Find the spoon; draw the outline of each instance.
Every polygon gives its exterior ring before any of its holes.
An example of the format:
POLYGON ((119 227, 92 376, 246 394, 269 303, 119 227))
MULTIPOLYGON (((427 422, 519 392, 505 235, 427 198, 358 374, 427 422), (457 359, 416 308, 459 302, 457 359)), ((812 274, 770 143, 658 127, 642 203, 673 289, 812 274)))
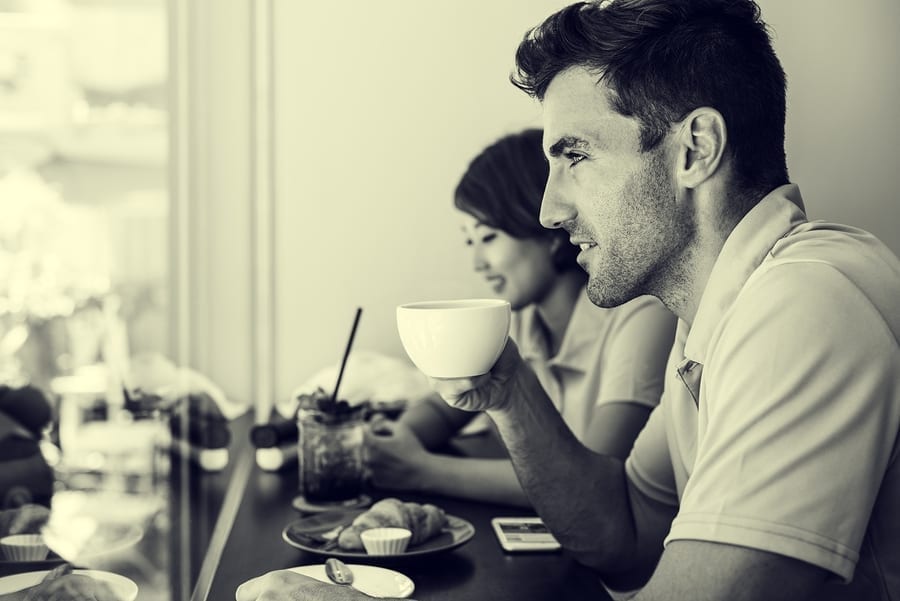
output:
POLYGON ((341 585, 351 585, 353 581, 353 574, 349 567, 337 558, 328 558, 325 563, 325 570, 326 574, 332 582, 341 585))

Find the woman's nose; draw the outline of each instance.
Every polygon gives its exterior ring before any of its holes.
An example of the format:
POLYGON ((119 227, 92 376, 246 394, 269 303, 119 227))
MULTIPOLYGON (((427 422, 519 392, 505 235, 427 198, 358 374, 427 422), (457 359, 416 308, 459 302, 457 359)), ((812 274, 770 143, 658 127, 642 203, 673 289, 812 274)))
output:
POLYGON ((477 272, 484 271, 488 269, 489 265, 488 261, 484 257, 483 250, 477 245, 473 247, 472 257, 473 259, 473 269, 477 272))

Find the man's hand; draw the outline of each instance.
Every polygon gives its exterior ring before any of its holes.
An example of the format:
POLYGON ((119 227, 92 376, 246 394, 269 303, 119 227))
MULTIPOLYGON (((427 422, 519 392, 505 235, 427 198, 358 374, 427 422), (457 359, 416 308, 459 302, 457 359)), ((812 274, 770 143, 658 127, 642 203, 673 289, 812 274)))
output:
POLYGON ((486 411, 506 408, 510 401, 510 382, 525 364, 519 353, 516 344, 509 338, 503 351, 492 369, 486 374, 469 378, 429 378, 431 385, 449 405, 467 411, 486 411))
POLYGON ((428 462, 431 456, 408 426, 398 422, 392 422, 386 419, 373 422, 365 432, 366 445, 368 456, 368 466, 371 472, 372 482, 379 487, 400 490, 418 490, 421 486, 420 482, 428 467, 428 462))
POLYGON ((312 578, 287 570, 275 570, 250 580, 239 586, 235 595, 236 601, 354 601, 373 599, 349 586, 324 583, 312 578))

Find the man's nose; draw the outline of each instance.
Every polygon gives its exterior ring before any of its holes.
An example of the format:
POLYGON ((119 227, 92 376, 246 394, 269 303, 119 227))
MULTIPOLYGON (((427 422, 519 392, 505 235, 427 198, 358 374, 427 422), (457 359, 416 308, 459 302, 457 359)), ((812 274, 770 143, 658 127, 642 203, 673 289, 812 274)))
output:
POLYGON ((574 206, 565 200, 565 192, 558 179, 551 170, 550 178, 548 178, 543 196, 539 218, 540 222, 545 228, 554 229, 560 228, 566 222, 572 220, 575 216, 574 206))

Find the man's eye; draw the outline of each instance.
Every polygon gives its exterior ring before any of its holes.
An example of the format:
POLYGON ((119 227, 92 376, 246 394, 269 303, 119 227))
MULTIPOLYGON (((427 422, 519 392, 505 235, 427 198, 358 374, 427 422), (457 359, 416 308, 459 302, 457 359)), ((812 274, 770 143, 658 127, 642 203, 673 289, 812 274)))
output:
POLYGON ((566 159, 570 162, 570 166, 573 166, 578 163, 585 158, 583 155, 577 153, 569 152, 564 155, 566 159))

